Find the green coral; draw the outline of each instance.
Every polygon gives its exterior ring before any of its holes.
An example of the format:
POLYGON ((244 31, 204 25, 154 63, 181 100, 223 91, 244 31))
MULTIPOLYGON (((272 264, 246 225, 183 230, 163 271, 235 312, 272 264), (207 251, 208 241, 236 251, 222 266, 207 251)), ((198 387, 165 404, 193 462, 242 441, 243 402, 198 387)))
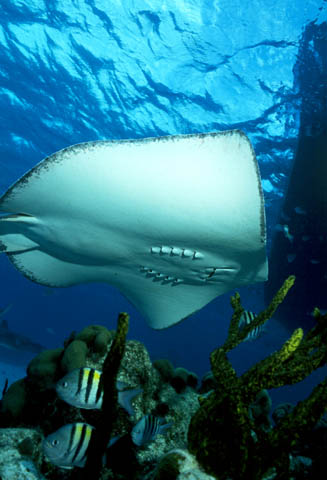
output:
POLYGON ((25 380, 21 379, 13 383, 9 388, 4 396, 2 400, 2 408, 4 412, 6 412, 7 416, 9 415, 13 418, 19 417, 23 411, 27 396, 25 380))
POLYGON ((153 364, 159 373, 163 381, 171 384, 177 393, 180 393, 184 391, 186 387, 196 388, 198 383, 198 379, 197 375, 193 372, 191 372, 186 369, 182 367, 177 367, 175 370, 170 360, 166 359, 157 359, 153 364))
POLYGON ((243 309, 238 292, 230 301, 234 311, 231 321, 227 340, 222 346, 213 351, 210 358, 212 371, 216 381, 216 390, 200 402, 201 406, 191 420, 188 436, 189 448, 208 473, 222 479, 230 477, 241 479, 260 479, 275 466, 279 478, 289 478, 289 453, 300 437, 312 429, 326 409, 327 401, 327 384, 326 380, 316 386, 309 397, 301 402, 272 429, 261 429, 249 414, 249 408, 262 390, 300 382, 313 371, 326 363, 327 355, 327 315, 321 315, 319 310, 315 310, 316 325, 303 337, 302 329, 295 330, 290 338, 280 349, 255 365, 242 375, 238 377, 227 357, 227 353, 241 343, 251 330, 263 324, 271 317, 294 283, 295 277, 291 276, 284 283, 268 307, 255 318, 251 324, 240 330, 239 324, 243 309))
POLYGON ((60 360, 64 352, 63 348, 54 349, 46 350, 42 352, 32 359, 27 368, 27 373, 29 381, 33 383, 38 390, 44 390, 52 387, 54 382, 58 379, 59 372, 59 368, 60 360))
POLYGON ((64 351, 61 361, 61 366, 62 370, 66 373, 78 368, 84 367, 86 364, 86 360, 88 352, 88 348, 85 342, 81 340, 75 340, 70 343, 64 351))
POLYGON ((107 351, 107 347, 109 343, 112 339, 114 335, 114 332, 110 331, 105 327, 100 325, 91 325, 84 328, 81 332, 76 335, 75 339, 80 340, 86 343, 90 351, 91 351, 100 355, 104 355, 107 351))
POLYGON ((170 382, 174 375, 174 367, 170 360, 163 358, 164 359, 159 359, 153 362, 153 365, 159 373, 162 379, 166 382, 170 382))

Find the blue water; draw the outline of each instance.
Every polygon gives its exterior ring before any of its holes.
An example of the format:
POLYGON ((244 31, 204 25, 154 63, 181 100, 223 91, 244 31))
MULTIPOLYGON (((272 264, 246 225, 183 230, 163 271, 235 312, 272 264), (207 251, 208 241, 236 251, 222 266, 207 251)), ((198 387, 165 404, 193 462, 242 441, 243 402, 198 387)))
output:
MULTIPOLYGON (((265 197, 269 254, 286 191, 298 143, 303 102, 315 112, 327 101, 321 93, 326 73, 324 61, 316 49, 317 41, 326 35, 327 5, 326 0, 255 0, 248 2, 241 0, 182 0, 131 0, 107 2, 103 0, 44 0, 12 1, 0 0, 0 192, 4 192, 12 182, 46 156, 68 145, 91 140, 131 138, 242 128, 252 141, 259 161, 265 197), (314 71, 314 89, 311 79, 314 71)), ((100 323, 114 329, 118 312, 127 311, 131 315, 129 338, 143 340, 153 359, 168 356, 176 366, 184 366, 201 375, 209 369, 209 353, 225 339, 231 312, 228 294, 221 297, 184 322, 165 331, 154 331, 147 327, 141 315, 112 287, 98 284, 51 290, 34 284, 22 277, 3 255, 0 259, 1 288, 0 307, 13 302, 13 307, 6 317, 11 328, 50 348, 56 348, 70 333, 92 323, 100 323)), ((230 356, 239 372, 279 347, 289 334, 292 327, 276 318, 270 321, 265 335, 257 341, 244 344, 230 356)), ((272 393, 275 401, 283 400, 294 401, 304 397, 326 372, 321 371, 300 385, 272 393)), ((264 305, 262 284, 240 289, 244 307, 258 312, 264 305)), ((0 371, 11 372, 5 363, 0 371)), ((308 123, 309 135, 313 136, 312 125, 308 123)), ((14 379, 17 371, 7 374, 14 379)))

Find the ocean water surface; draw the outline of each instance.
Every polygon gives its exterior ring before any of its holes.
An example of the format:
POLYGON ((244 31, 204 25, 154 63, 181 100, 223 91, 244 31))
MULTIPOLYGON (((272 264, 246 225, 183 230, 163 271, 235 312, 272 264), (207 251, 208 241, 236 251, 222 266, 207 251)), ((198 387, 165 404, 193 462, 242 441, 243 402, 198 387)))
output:
MULTIPOLYGON (((268 285, 259 284, 240 289, 244 307, 258 313, 287 276, 294 273, 298 279, 288 307, 269 321, 266 333, 256 341, 243 343, 231 356, 235 368, 240 372, 279 347, 297 325, 307 329, 312 324, 312 307, 327 308, 326 290, 327 266, 326 253, 327 231, 326 169, 322 167, 327 149, 327 2, 323 0, 253 0, 246 2, 239 0, 132 0, 107 2, 103 0, 18 0, 10 1, 0 0, 0 193, 4 192, 21 175, 51 153, 73 144, 92 140, 136 138, 226 130, 238 128, 247 134, 254 145, 261 172, 267 219, 267 247, 272 275, 268 285)), ((129 338, 143 341, 153 359, 164 357, 201 375, 209 370, 209 353, 225 340, 232 310, 229 304, 230 293, 223 295, 183 322, 164 331, 151 330, 133 306, 112 286, 101 284, 91 284, 62 289, 51 289, 34 284, 16 270, 5 255, 0 255, 1 288, 0 307, 13 304, 5 317, 11 329, 49 348, 57 348, 71 332, 93 323, 115 328, 118 313, 126 310, 130 315, 129 338)), ((299 385, 272 392, 274 401, 295 401, 306 396, 314 384, 326 374, 325 367, 299 385)), ((14 380, 23 375, 27 360, 1 349, 0 378, 14 380)))

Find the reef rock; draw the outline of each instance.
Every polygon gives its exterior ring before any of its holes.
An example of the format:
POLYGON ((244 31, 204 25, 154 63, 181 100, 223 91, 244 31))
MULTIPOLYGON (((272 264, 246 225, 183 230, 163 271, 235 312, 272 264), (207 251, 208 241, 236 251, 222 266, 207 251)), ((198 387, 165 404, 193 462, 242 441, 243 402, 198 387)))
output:
POLYGON ((42 436, 34 430, 30 429, 0 429, 0 474, 1 480, 46 480, 39 472, 37 466, 40 459, 38 447, 42 436), (27 443, 30 447, 27 448, 27 443))

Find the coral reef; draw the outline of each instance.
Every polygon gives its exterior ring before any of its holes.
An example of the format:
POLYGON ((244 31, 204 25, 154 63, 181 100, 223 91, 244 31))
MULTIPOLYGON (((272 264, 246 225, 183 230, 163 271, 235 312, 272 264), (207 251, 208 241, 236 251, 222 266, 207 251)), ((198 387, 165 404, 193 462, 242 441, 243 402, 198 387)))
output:
POLYGON ((253 322, 240 331, 238 327, 243 310, 239 294, 231 297, 231 304, 234 310, 226 342, 220 347, 213 351, 210 358, 212 369, 217 385, 216 389, 206 398, 202 398, 201 406, 191 420, 188 436, 189 449, 196 457, 205 470, 219 479, 235 478, 242 479, 261 479, 274 469, 279 478, 289 478, 290 468, 290 450, 300 436, 309 433, 325 411, 327 402, 327 382, 324 381, 314 388, 311 394, 306 400, 301 402, 272 429, 260 429, 249 413, 249 408, 261 391, 298 382, 303 379, 315 369, 324 365, 327 357, 327 316, 321 315, 319 311, 315 311, 316 324, 303 339, 302 329, 297 329, 280 349, 255 365, 238 378, 226 354, 241 342, 251 330, 265 323, 272 315, 294 283, 294 276, 288 278, 272 300, 269 306, 255 318, 253 322))
POLYGON ((7 413, 8 417, 13 418, 18 418, 22 413, 27 399, 24 378, 13 383, 7 391, 3 397, 1 407, 2 411, 7 413))
MULTIPOLYGON (((187 433, 190 419, 199 406, 198 395, 193 389, 188 387, 179 395, 168 381, 164 381, 156 368, 152 364, 148 353, 143 344, 135 340, 127 340, 124 346, 118 373, 118 380, 125 383, 130 388, 142 388, 143 392, 133 400, 135 416, 131 418, 124 409, 119 406, 112 411, 113 425, 112 436, 120 438, 108 451, 107 466, 99 478, 130 479, 136 478, 139 472, 148 472, 150 477, 161 456, 173 449, 186 447, 187 433), (149 444, 138 449, 132 444, 130 434, 134 424, 145 414, 151 414, 170 420, 174 424, 165 436, 159 435, 149 444)), ((69 347, 77 341, 84 342, 87 348, 84 366, 95 368, 104 372, 105 359, 108 352, 112 352, 113 342, 116 332, 101 327, 101 337, 108 340, 104 354, 95 347, 99 326, 95 329, 91 326, 84 329, 79 333, 73 333, 64 343, 64 348, 46 351, 34 358, 29 364, 27 377, 13 384, 5 394, 0 415, 1 427, 16 427, 28 426, 42 431, 44 435, 48 435, 66 423, 85 422, 99 428, 102 424, 109 435, 108 421, 103 418, 100 410, 85 410, 72 407, 58 398, 54 389, 55 384, 67 371, 67 366, 62 361, 66 352, 73 352, 69 347), (102 335, 107 330, 108 335, 102 335)), ((48 480, 68 479, 81 479, 83 474, 79 468, 64 471, 43 460, 37 463, 48 480)), ((18 456, 23 454, 26 459, 33 462, 31 441, 27 440, 16 446, 18 456)), ((0 431, 15 431, 15 428, 8 428, 0 431)), ((109 365, 110 377, 113 373, 113 367, 109 365)), ((96 478, 92 468, 92 476, 86 478, 96 478)), ((172 377, 176 370, 172 367, 172 377)), ((109 394, 110 404, 113 396, 109 394)))
POLYGON ((270 397, 266 389, 264 389, 258 394, 255 400, 249 407, 249 416, 252 421, 257 425, 257 428, 261 428, 265 431, 269 431, 271 429, 270 412, 272 404, 270 397))
POLYGON ((182 367, 177 367, 179 368, 176 368, 173 376, 170 383, 175 389, 177 393, 181 393, 188 385, 192 388, 196 388, 198 381, 197 375, 195 374, 196 373, 190 372, 186 369, 182 367))
POLYGON ((214 480, 214 477, 208 475, 201 470, 194 456, 190 454, 187 450, 179 449, 174 449, 169 452, 160 459, 151 479, 152 480, 214 480))
POLYGON ((40 446, 41 436, 36 430, 16 428, 18 429, 0 429, 0 476, 2 480, 46 480, 38 471, 38 467, 41 463, 40 446))
MULTIPOLYGON (((56 394, 53 388, 56 382, 67 373, 73 369, 88 365, 89 358, 92 364, 98 362, 107 350, 112 340, 114 332, 110 331, 105 327, 96 325, 87 327, 77 334, 73 333, 65 343, 63 348, 45 350, 32 359, 27 368, 27 376, 23 379, 13 383, 4 394, 0 414, 0 425, 4 427, 13 425, 28 426, 39 425, 48 433, 51 428, 48 421, 49 417, 53 417, 53 411, 56 407, 56 394)), ((62 422, 62 413, 66 414, 69 408, 63 404, 63 411, 58 412, 58 422, 62 422)), ((51 426, 57 423, 52 421, 51 426)))
POLYGON ((217 386, 215 378, 212 372, 213 371, 209 371, 205 373, 201 380, 201 384, 199 390, 200 393, 205 394, 216 388, 217 386))
POLYGON ((174 367, 170 360, 166 359, 159 359, 155 361, 154 361, 153 365, 157 370, 160 374, 160 375, 163 380, 163 381, 170 382, 174 375, 174 367))
POLYGON ((87 352, 88 354, 88 348, 85 342, 81 340, 75 340, 70 343, 64 351, 61 361, 61 366, 64 371, 68 372, 76 368, 80 368, 84 366, 86 362, 87 352))
POLYGON ((188 387, 196 389, 198 383, 198 379, 197 375, 193 372, 191 372, 186 369, 182 367, 177 367, 175 370, 172 364, 168 359, 158 359, 153 364, 160 374, 161 377, 164 382, 169 382, 173 387, 177 393, 181 393, 188 387))
POLYGON ((0 475, 3 480, 23 478, 28 469, 27 480, 78 480, 86 478, 128 480, 179 480, 248 479, 300 479, 319 471, 324 464, 327 439, 327 420, 321 417, 326 408, 327 394, 326 381, 318 385, 307 399, 295 406, 288 404, 277 406, 270 420, 271 401, 267 389, 297 382, 326 362, 327 339, 326 330, 327 317, 315 310, 316 326, 304 336, 301 329, 297 329, 282 347, 238 377, 227 357, 227 353, 241 342, 253 328, 267 321, 292 286, 294 277, 286 281, 269 306, 254 319, 252 323, 240 331, 238 324, 243 311, 238 293, 230 299, 234 310, 226 342, 210 354, 212 370, 203 377, 200 389, 196 391, 197 376, 181 367, 175 369, 168 360, 158 360, 152 364, 148 353, 141 341, 127 340, 128 314, 120 314, 116 332, 100 326, 91 326, 69 336, 62 348, 42 352, 30 362, 25 378, 14 383, 4 394, 0 412, 1 427, 13 427, 0 430, 0 439, 15 437, 15 442, 8 443, 10 461, 0 460, 0 475), (40 431, 46 436, 66 423, 85 422, 95 426, 86 467, 64 471, 45 460, 40 449, 40 431), (102 371, 104 398, 101 410, 85 410, 70 406, 57 397, 54 387, 58 379, 77 366, 91 367, 102 371), (131 434, 134 425, 147 413, 164 418, 173 425, 165 435, 159 435, 150 443, 140 447, 132 443, 131 434), (116 379, 133 389, 143 389, 133 401, 135 414, 131 416, 117 404, 116 379), (112 437, 119 438, 108 450, 107 443, 112 437), (13 469, 19 473, 18 477, 11 477, 13 469), (105 450, 107 454, 105 466, 102 457, 105 450), (24 425, 38 430, 24 430, 24 425))
POLYGON ((92 325, 85 328, 80 332, 76 335, 75 339, 82 341, 87 345, 88 349, 98 354, 103 355, 107 352, 107 346, 113 338, 115 334, 115 331, 110 331, 101 325, 92 325))

